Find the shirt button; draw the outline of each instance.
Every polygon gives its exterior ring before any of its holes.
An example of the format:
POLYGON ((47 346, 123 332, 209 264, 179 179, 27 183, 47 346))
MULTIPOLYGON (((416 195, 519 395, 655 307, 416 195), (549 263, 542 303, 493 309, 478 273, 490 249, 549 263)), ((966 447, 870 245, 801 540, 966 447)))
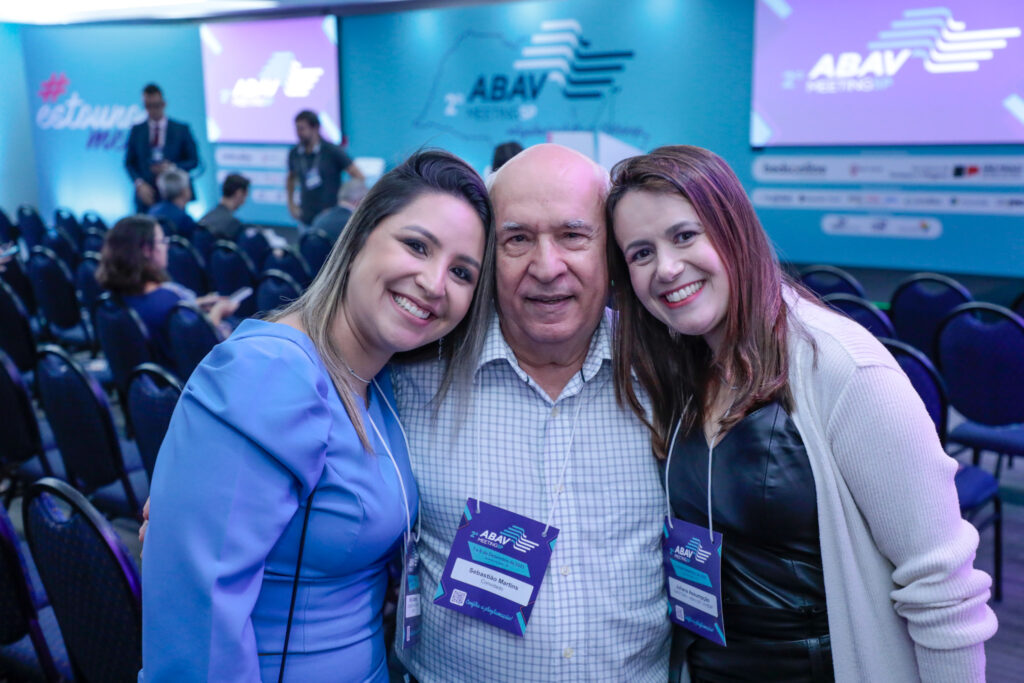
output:
POLYGON ((556 405, 554 408, 553 406, 551 413, 551 417, 558 417, 560 411, 558 407, 556 405))
POLYGON ((574 650, 570 647, 568 647, 564 649, 563 653, 563 657, 567 659, 572 658, 574 654, 574 650))
POLYGON ((570 574, 570 570, 569 566, 563 566, 561 569, 561 573, 563 576, 567 576, 570 574))

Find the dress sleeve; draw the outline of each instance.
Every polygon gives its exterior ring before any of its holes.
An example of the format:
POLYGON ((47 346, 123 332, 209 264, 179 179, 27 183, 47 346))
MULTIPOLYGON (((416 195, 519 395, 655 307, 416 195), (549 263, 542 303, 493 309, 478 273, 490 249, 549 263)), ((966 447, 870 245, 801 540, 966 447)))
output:
POLYGON ((282 338, 250 336, 220 343, 192 375, 176 409, 158 457, 151 494, 151 519, 144 550, 143 577, 143 676, 146 681, 258 681, 260 672, 251 614, 260 593, 266 557, 322 476, 330 424, 328 382, 301 346, 282 338))
POLYGON ((943 451, 928 413, 907 377, 895 367, 872 365, 856 368, 836 401, 827 429, 833 455, 880 552, 894 564, 892 578, 897 587, 891 594, 896 612, 905 619, 915 646, 922 681, 984 681, 985 661, 983 642, 995 633, 996 619, 987 603, 991 578, 972 566, 979 541, 976 529, 961 517, 954 481, 957 463, 943 451))

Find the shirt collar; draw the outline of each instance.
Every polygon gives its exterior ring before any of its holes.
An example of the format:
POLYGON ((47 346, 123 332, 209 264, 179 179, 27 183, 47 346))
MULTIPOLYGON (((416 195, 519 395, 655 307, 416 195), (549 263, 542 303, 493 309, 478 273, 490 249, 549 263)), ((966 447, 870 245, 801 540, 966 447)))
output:
POLYGON ((166 127, 168 119, 167 119, 166 115, 160 119, 155 121, 151 119, 149 121, 150 126, 152 127, 154 126, 161 129, 166 127))
MULTIPOLYGON (((501 332, 499 316, 493 308, 488 328, 477 366, 477 370, 494 361, 505 360, 526 381, 527 376, 520 366, 511 348, 501 332)), ((605 361, 611 361, 611 341, 610 312, 606 311, 602 316, 597 329, 591 338, 589 349, 582 368, 584 380, 589 381, 597 374, 605 361)))

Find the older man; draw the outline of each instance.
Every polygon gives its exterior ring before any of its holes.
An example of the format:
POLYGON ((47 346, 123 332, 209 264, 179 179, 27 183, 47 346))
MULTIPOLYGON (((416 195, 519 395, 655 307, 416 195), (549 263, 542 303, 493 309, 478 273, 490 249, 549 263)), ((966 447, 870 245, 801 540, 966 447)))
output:
POLYGON ((430 402, 442 374, 435 362, 396 368, 395 387, 421 497, 419 550, 422 563, 422 640, 399 655, 420 681, 532 681, 604 680, 665 681, 668 674, 669 631, 659 549, 664 500, 646 430, 630 412, 616 404, 612 382, 610 331, 604 308, 608 290, 605 250, 608 237, 602 208, 608 187, 607 174, 583 155, 552 144, 528 149, 508 162, 493 179, 492 190, 497 226, 497 309, 478 363, 471 405, 450 399, 436 409, 430 402), (519 636, 431 602, 469 496, 558 528, 558 540, 524 635, 519 636))
POLYGON ((162 199, 149 208, 148 214, 158 219, 167 219, 174 227, 176 233, 191 241, 194 235, 197 224, 185 211, 185 207, 192 199, 191 184, 187 173, 177 168, 172 168, 162 172, 157 178, 156 183, 162 199))

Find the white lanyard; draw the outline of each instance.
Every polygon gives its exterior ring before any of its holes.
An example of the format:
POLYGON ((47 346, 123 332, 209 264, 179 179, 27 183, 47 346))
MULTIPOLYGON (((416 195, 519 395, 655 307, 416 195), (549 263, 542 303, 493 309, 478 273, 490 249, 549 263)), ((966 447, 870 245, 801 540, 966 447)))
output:
MULTIPOLYGON (((713 541, 712 525, 713 520, 712 497, 712 472, 713 450, 716 442, 721 432, 721 422, 727 419, 732 409, 731 405, 718 423, 719 427, 714 433, 708 446, 707 495, 707 511, 709 538, 713 541)), ((665 471, 665 490, 667 513, 667 517, 669 528, 673 528, 673 514, 670 501, 669 484, 669 476, 672 454, 678 433, 681 426, 682 418, 680 417, 673 432, 668 449, 665 471)))
MULTIPOLYGON (((569 442, 566 448, 557 484, 552 496, 553 500, 547 518, 542 536, 546 536, 548 530, 551 525, 562 492, 566 473, 570 458, 576 430, 578 426, 578 419, 584 403, 582 394, 587 382, 584 378, 582 368, 579 375, 584 385, 576 396, 578 404, 576 409, 571 428, 569 442)), ((479 421, 479 410, 474 409, 476 419, 478 450, 478 456, 476 460, 476 489, 477 513, 481 512, 479 507, 482 494, 482 467, 481 463, 483 456, 483 443, 479 421)), ((480 393, 478 387, 476 393, 478 398, 480 393)))
MULTIPOLYGON (((374 431, 383 445, 386 452, 395 469, 399 481, 402 497, 406 520, 406 525, 408 537, 412 537, 411 526, 411 519, 406 490, 403 477, 399 467, 387 442, 375 423, 369 409, 369 405, 367 405, 367 417, 374 431)), ((406 447, 406 452, 409 453, 409 443, 403 426, 396 412, 374 378, 372 384, 394 417, 401 431, 406 447)))

